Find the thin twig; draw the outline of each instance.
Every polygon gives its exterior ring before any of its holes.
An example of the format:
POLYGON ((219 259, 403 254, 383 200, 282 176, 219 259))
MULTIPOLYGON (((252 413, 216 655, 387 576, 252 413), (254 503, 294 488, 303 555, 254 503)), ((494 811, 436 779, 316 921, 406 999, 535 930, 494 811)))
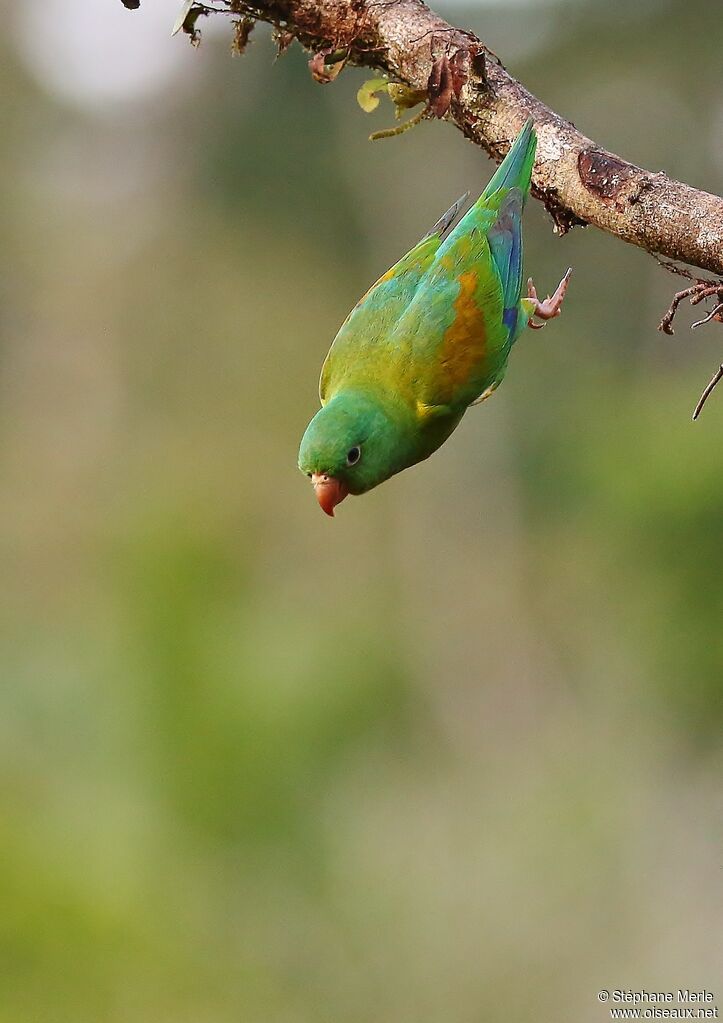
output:
POLYGON ((695 322, 691 325, 691 329, 695 329, 710 322, 715 319, 719 321, 723 320, 723 302, 720 302, 705 318, 695 322))
POLYGON ((666 333, 670 335, 674 335, 673 321, 679 305, 685 298, 695 294, 701 285, 696 284, 680 291, 675 294, 669 308, 659 323, 658 330, 666 333))
MULTIPOLYGON (((694 282, 692 285, 676 293, 669 308, 661 320, 658 329, 670 335, 674 334, 673 322, 679 306, 685 298, 689 298, 690 304, 694 306, 714 296, 718 299, 715 307, 703 318, 692 324, 691 330, 715 321, 723 323, 723 281, 714 281, 697 278, 687 270, 657 258, 659 263, 666 269, 694 282)), ((723 377, 723 363, 713 376, 703 392, 696 406, 692 418, 696 421, 709 396, 723 377)))
POLYGON ((708 398, 717 385, 723 378, 723 363, 722 363, 707 385, 700 398, 692 416, 693 421, 697 420, 708 398))
POLYGON ((686 298, 690 298, 690 304, 694 306, 711 297, 716 296, 719 304, 709 315, 693 324, 694 328, 702 325, 714 319, 721 320, 720 314, 723 310, 723 281, 715 282, 694 277, 688 272, 658 260, 664 266, 672 272, 677 273, 696 282, 692 285, 678 292, 674 296, 669 308, 661 320, 657 329, 670 335, 674 335, 673 321, 677 312, 679 304, 686 298))
MULTIPOLYGON (((691 305, 696 305, 707 298, 719 293, 721 291, 723 291, 723 284, 714 283, 710 283, 706 286, 702 286, 697 289, 697 293, 690 299, 691 305)), ((702 281, 700 285, 704 285, 702 281)))

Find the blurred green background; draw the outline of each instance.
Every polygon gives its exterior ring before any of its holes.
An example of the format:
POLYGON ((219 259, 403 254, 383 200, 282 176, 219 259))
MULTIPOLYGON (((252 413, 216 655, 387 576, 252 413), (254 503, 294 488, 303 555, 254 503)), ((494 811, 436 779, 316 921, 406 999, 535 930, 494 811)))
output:
MULTIPOLYGON (((644 254, 589 229, 558 240, 537 203, 527 211, 527 267, 544 293, 571 263, 576 272, 563 318, 519 341, 502 391, 473 412, 437 456, 325 519, 295 464, 298 440, 315 407, 319 365, 338 326, 360 294, 465 190, 480 191, 493 165, 449 125, 428 122, 404 138, 370 145, 367 133, 393 122, 388 104, 369 117, 354 102, 364 72, 349 69, 332 87, 314 85, 298 46, 277 62, 261 28, 243 59, 231 59, 228 23, 206 24, 200 50, 169 34, 179 0, 148 0, 134 13, 115 0, 2 0, 0 241, 1 471, 0 768, 0 1023, 347 1023, 603 1021, 598 988, 717 988, 722 958, 721 750, 723 651, 723 393, 715 394, 695 426, 689 414, 722 353, 715 327, 690 335, 686 307, 674 339, 654 329, 678 284, 644 254)), ((719 193, 723 176, 720 29, 704 0, 580 3, 444 7, 444 14, 478 32, 532 90, 611 150, 719 193)))

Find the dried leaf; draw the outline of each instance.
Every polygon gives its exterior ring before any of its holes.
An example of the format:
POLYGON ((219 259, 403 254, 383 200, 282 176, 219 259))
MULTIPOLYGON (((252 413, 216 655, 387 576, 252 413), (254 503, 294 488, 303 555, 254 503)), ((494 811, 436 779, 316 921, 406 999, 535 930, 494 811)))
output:
POLYGON ((363 111, 370 113, 378 107, 380 101, 377 93, 387 91, 391 94, 391 87, 385 78, 375 78, 366 81, 360 88, 357 93, 357 100, 359 105, 363 111))
POLYGON ((277 58, 282 56, 287 50, 295 38, 294 34, 289 31, 280 29, 273 32, 273 38, 277 46, 277 58))
POLYGON ((472 69, 476 75, 480 78, 483 83, 486 83, 487 79, 486 64, 486 56, 484 51, 480 50, 473 55, 471 62, 472 69))
POLYGON ((252 18, 244 17, 235 22, 234 33, 232 44, 232 53, 237 56, 241 56, 244 52, 248 43, 251 32, 254 28, 255 22, 252 18))
POLYGON ((331 82, 339 75, 346 63, 348 56, 348 50, 339 51, 332 48, 328 48, 316 53, 309 62, 309 66, 313 79, 321 84, 327 84, 331 82))
POLYGON ((433 64, 428 83, 429 109, 437 118, 443 118, 449 109, 453 94, 453 88, 452 73, 449 58, 445 55, 437 59, 433 64))
POLYGON ((471 56, 469 50, 459 49, 455 53, 451 59, 450 64, 452 80, 452 89, 456 98, 459 98, 462 89, 468 80, 471 62, 471 56))
POLYGON ((438 93, 440 87, 442 62, 445 58, 439 58, 433 62, 427 85, 427 91, 430 98, 438 93))
POLYGON ((208 12, 198 8, 194 8, 188 15, 184 23, 183 28, 184 33, 190 37, 191 44, 195 47, 200 46, 201 37, 201 31, 195 27, 196 22, 201 15, 207 15, 208 12))

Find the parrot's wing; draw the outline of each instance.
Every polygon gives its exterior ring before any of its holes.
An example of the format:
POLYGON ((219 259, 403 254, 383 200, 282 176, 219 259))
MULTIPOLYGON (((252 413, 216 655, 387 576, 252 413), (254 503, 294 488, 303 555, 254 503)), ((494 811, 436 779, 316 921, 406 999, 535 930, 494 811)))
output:
POLYGON ((412 300, 421 280, 432 264, 443 237, 453 224, 467 198, 467 194, 456 201, 422 239, 372 286, 351 312, 339 331, 323 365, 319 390, 322 404, 330 397, 332 390, 360 360, 384 358, 378 349, 388 344, 394 325, 412 300))
POLYGON ((528 121, 478 201, 439 247, 433 261, 394 332, 401 345, 410 345, 411 377, 422 383, 421 408, 470 403, 501 378, 512 343, 518 334, 522 272, 521 217, 530 182, 536 144, 532 121, 528 121))
POLYGON ((503 287, 486 232, 494 222, 496 213, 478 208, 478 226, 461 236, 450 236, 439 249, 432 265, 394 329, 393 338, 401 353, 409 388, 414 389, 423 412, 429 408, 471 403, 491 383, 498 368, 503 368, 508 348, 508 333, 503 324, 503 287))
POLYGON ((478 201, 456 230, 459 234, 466 229, 468 217, 473 222, 478 208, 497 213, 487 230, 491 255, 499 273, 503 291, 503 320, 512 344, 520 330, 520 302, 523 272, 522 261, 523 253, 521 219, 530 186, 537 142, 532 120, 528 119, 478 201))
POLYGON ((523 251, 521 228, 521 220, 524 198, 519 188, 515 187, 510 189, 502 199, 496 221, 487 233, 491 254, 500 277, 503 293, 503 322, 509 333, 511 343, 517 336, 523 273, 522 257, 523 251))
POLYGON ((487 232, 491 253, 500 275, 504 298, 503 320, 513 342, 520 330, 519 316, 523 274, 522 261, 523 251, 521 227, 521 220, 527 196, 529 192, 537 142, 532 120, 528 119, 520 133, 513 143, 508 154, 488 184, 479 202, 489 208, 497 211, 497 218, 487 232))

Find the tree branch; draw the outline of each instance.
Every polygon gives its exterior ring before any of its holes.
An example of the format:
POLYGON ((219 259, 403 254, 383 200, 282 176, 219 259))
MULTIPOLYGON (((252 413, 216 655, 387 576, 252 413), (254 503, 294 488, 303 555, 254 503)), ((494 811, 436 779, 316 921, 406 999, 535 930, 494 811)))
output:
MULTIPOLYGON (((723 199, 669 178, 665 173, 646 171, 597 146, 568 121, 546 106, 508 73, 495 55, 473 34, 451 26, 418 0, 216 0, 217 10, 274 24, 287 42, 291 34, 313 53, 343 53, 345 60, 382 71, 432 100, 428 113, 440 115, 438 96, 429 96, 435 68, 446 57, 457 75, 449 103, 441 110, 468 137, 498 161, 502 159, 528 115, 534 118, 539 142, 533 178, 533 194, 544 203, 561 235, 577 224, 590 224, 639 247, 723 276, 723 199)), ((203 14, 212 13, 210 6, 199 3, 203 14)))

